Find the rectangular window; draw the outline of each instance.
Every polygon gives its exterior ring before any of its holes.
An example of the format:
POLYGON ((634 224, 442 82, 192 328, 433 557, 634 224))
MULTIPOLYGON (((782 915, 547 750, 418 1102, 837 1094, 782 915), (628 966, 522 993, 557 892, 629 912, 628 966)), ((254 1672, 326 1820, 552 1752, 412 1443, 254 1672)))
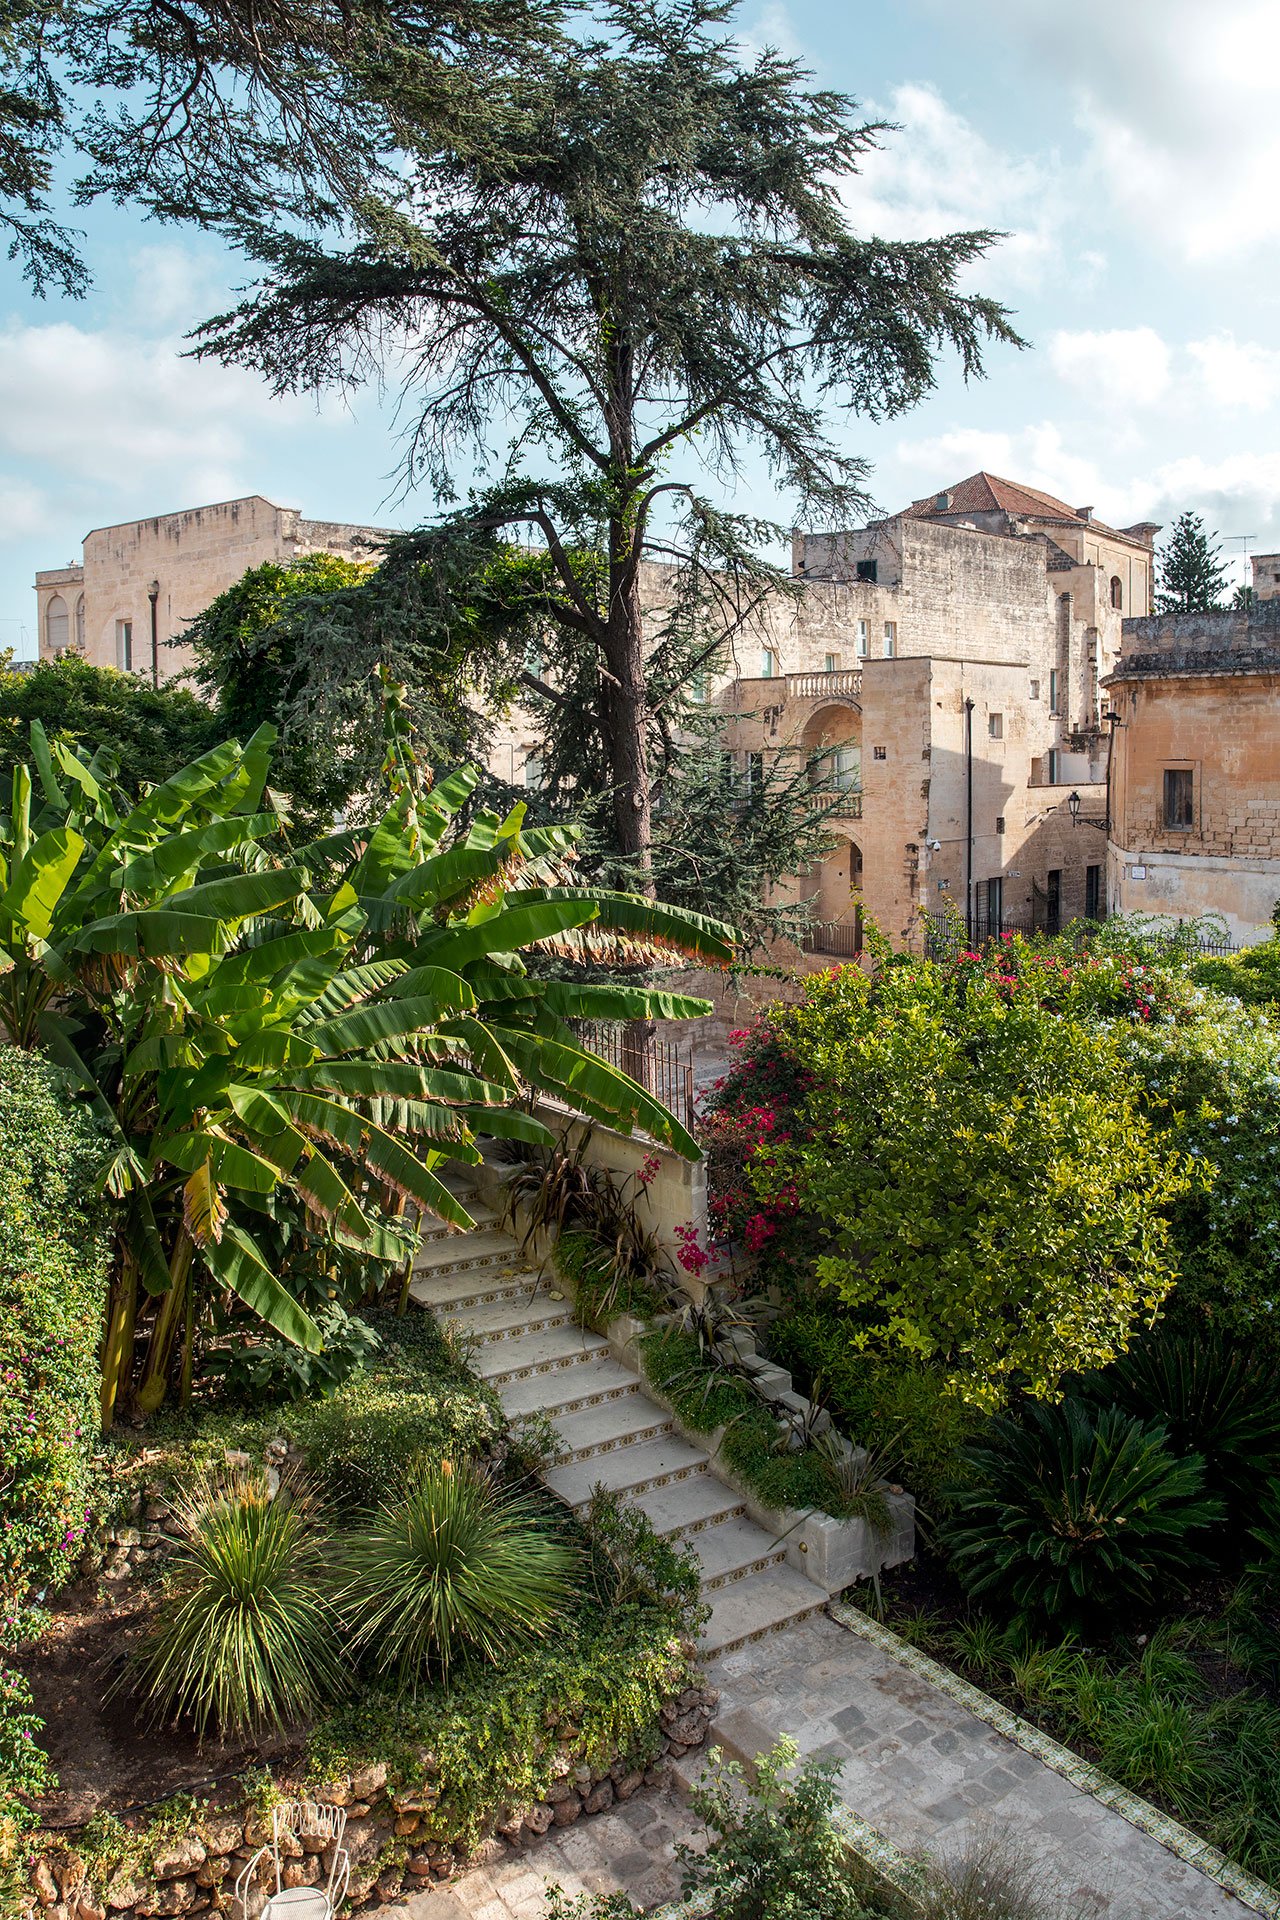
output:
POLYGON ((1047 874, 1046 909, 1046 931, 1052 934, 1059 933, 1061 921, 1062 870, 1049 870, 1047 874))
POLYGON ((1050 670, 1049 681, 1049 701, 1050 711, 1055 714, 1058 712, 1058 670, 1055 668, 1050 670))
POLYGON ((1040 682, 1038 678, 1032 678, 1029 683, 1029 698, 1034 701, 1038 701, 1040 697, 1040 682))
POLYGON ((995 931, 1000 930, 1002 918, 1002 906, 1003 884, 1001 876, 987 880, 985 884, 985 902, 988 927, 995 931))
POLYGON ((132 658, 132 621, 116 620, 116 631, 117 667, 123 671, 131 671, 133 663, 132 658))
POLYGON ((1057 784, 1059 779, 1059 751, 1055 749, 1050 749, 1046 757, 1047 780, 1049 784, 1057 784))
POLYGON ((746 760, 747 790, 753 793, 761 791, 764 784, 764 759, 763 752, 748 752, 746 760))
POLYGON ((1086 866, 1085 887, 1085 916, 1088 920, 1096 921, 1101 919, 1102 888, 1101 884, 1102 868, 1097 863, 1086 866))
POLYGON ((1002 836, 1005 831, 1005 816, 997 816, 995 823, 995 832, 998 836, 1002 836))
POLYGON ((830 652, 825 655, 825 661, 824 672, 831 673, 839 670, 839 655, 830 652))
POLYGON ((856 651, 859 658, 866 658, 868 650, 868 622, 860 619, 857 623, 856 651))
POLYGON ((775 678, 776 657, 772 649, 767 648, 762 651, 760 677, 767 679, 775 678))
POLYGON ((1194 782, 1192 769, 1165 769, 1164 774, 1164 824, 1168 831, 1192 831, 1194 824, 1194 782))
POLYGON ((884 624, 884 658, 896 658, 896 622, 887 620, 884 624))
POLYGON ((864 559, 856 561, 856 577, 858 581, 875 583, 877 579, 877 563, 875 559, 864 559))
POLYGON ((543 763, 541 757, 535 753, 527 752, 525 757, 524 768, 524 783, 526 788, 531 790, 539 789, 543 783, 543 763))
POLYGON ((873 748, 873 756, 876 761, 885 761, 887 757, 887 750, 881 746, 877 746, 873 748))
POLYGON ((989 737, 994 740, 1003 740, 1003 712, 991 712, 988 716, 988 729, 989 737))

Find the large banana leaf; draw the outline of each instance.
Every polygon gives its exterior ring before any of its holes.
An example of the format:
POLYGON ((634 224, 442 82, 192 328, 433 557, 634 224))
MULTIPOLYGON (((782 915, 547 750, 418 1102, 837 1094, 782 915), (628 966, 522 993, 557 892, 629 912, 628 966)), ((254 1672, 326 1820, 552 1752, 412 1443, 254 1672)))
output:
POLYGON ((0 943, 10 944, 31 939, 46 940, 51 932, 55 912, 87 844, 79 834, 63 827, 40 834, 21 857, 0 900, 0 943))
POLYGON ((313 1354, 323 1351, 323 1338, 313 1319, 271 1272, 252 1237, 233 1221, 226 1221, 220 1240, 202 1249, 203 1257, 219 1281, 245 1303, 259 1319, 296 1345, 313 1354))

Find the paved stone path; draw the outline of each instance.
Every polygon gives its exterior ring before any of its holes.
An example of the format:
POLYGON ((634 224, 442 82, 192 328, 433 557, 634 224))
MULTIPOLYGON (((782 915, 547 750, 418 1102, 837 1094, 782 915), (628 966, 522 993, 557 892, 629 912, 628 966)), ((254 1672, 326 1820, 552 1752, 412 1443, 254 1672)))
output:
POLYGON ((722 1692, 720 1709, 709 1736, 740 1757, 754 1756, 788 1733, 804 1755, 816 1753, 841 1761, 840 1792, 845 1803, 905 1853, 959 1853, 977 1828, 1004 1829, 1055 1876, 1083 1915, 1118 1920, 1244 1920, 1253 1911, 1110 1809, 1001 1735, 893 1657, 823 1616, 798 1623, 778 1636, 727 1654, 708 1668, 708 1679, 722 1692))
POLYGON ((557 1882, 570 1895, 624 1891, 646 1910, 672 1900, 678 1894, 680 1873, 673 1853, 677 1840, 693 1840, 698 1829, 682 1796, 673 1790, 650 1789, 607 1812, 548 1835, 517 1852, 494 1848, 495 1857, 450 1885, 411 1897, 384 1911, 385 1920, 546 1920, 546 1887, 557 1882))
MULTIPOLYGON (((838 1758, 840 1795, 847 1806, 906 1854, 962 1855, 968 1838, 994 1830, 1008 1835, 1059 1881, 1072 1920, 1250 1920, 1253 1912, 1196 1869, 990 1727, 889 1654, 820 1615, 723 1655, 707 1667, 707 1679, 721 1691, 721 1705, 709 1739, 745 1761, 790 1734, 802 1753, 838 1758)), ((558 1881, 570 1894, 624 1890, 646 1910, 674 1897, 679 1883, 672 1852, 676 1839, 693 1837, 695 1825, 677 1793, 648 1793, 515 1853, 505 1851, 450 1886, 416 1896, 388 1911, 398 1920, 544 1920, 546 1886, 558 1881)), ((697 1754, 680 1764, 693 1776, 697 1754)))

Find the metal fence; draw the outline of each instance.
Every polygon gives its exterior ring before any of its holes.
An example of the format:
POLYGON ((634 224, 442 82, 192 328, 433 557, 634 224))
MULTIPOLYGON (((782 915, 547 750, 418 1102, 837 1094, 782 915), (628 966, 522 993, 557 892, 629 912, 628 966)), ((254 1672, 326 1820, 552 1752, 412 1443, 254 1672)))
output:
POLYGON ((582 1046, 639 1083, 690 1131, 695 1123, 695 1083, 692 1057, 674 1041, 640 1033, 639 1024, 584 1022, 572 1023, 582 1046))
POLYGON ((820 923, 809 928, 799 942, 804 953, 853 959, 859 956, 863 948, 861 915, 854 922, 820 923))
MULTIPOLYGON (((967 929, 943 914, 926 914, 925 951, 930 958, 951 951, 958 936, 975 949, 1015 933, 1030 937, 1069 938, 1078 952, 1084 950, 1105 922, 1075 920, 1064 926, 1051 926, 1025 915, 993 917, 975 913, 967 929)), ((1192 957, 1225 957, 1241 950, 1237 943, 1190 937, 1173 928, 1135 935, 1134 948, 1156 956, 1182 954, 1192 957)))

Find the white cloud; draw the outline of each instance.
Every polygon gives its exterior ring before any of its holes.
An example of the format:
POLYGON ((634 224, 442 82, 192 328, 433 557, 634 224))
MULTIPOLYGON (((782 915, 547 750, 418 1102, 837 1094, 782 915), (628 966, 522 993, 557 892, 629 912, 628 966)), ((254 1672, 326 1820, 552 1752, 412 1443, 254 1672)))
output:
POLYGON ((296 426, 313 411, 302 400, 270 400, 254 375, 182 358, 179 344, 57 322, 44 326, 13 324, 0 332, 0 452, 43 470, 52 481, 110 502, 146 486, 175 486, 182 500, 224 498, 252 487, 251 437, 266 425, 296 426))
POLYGON ((1048 357, 1052 368, 1065 382, 1107 407, 1152 406, 1167 394, 1171 378, 1171 355, 1168 346, 1153 328, 1146 326, 1136 328, 1073 332, 1058 331, 1048 341, 1048 357))
POLYGON ((1280 235, 1280 7, 1267 0, 1121 0, 1078 0, 1068 9, 1057 0, 1024 0, 1013 9, 1000 0, 975 0, 993 34, 1024 51, 1037 68, 1071 89, 1095 184, 1092 203, 1115 209, 1188 262, 1213 262, 1241 256, 1280 235))
POLYGON ((1280 398, 1280 351, 1250 342, 1238 342, 1230 331, 1188 344, 1187 352, 1197 367, 1207 398, 1217 406, 1264 409, 1280 398))
POLYGON ((1056 422, 1042 421, 1014 431, 953 430, 915 442, 901 442, 896 451, 900 465, 926 476, 928 486, 943 486, 981 470, 1040 488, 1071 504, 1092 504, 1102 518, 1109 518, 1123 497, 1120 491, 1106 484, 1094 459, 1069 450, 1056 422))
POLYGON ((1019 157, 993 144, 928 85, 907 84, 895 87, 885 103, 867 102, 867 118, 894 121, 901 131, 884 134, 881 145, 861 158, 859 174, 841 187, 844 200, 857 231, 890 239, 923 239, 962 229, 995 228, 1007 233, 979 270, 985 287, 1000 279, 1016 286, 1037 286, 1061 260, 1060 237, 1068 206, 1057 156, 1019 157))

